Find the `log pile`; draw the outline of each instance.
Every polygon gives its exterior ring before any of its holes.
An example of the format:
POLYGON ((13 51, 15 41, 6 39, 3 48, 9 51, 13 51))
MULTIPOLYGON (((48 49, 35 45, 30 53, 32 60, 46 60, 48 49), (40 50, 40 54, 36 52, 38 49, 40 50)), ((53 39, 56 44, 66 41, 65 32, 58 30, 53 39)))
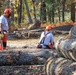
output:
MULTIPOLYGON (((59 48, 59 45, 57 46, 57 52, 56 52, 56 50, 50 50, 50 49, 36 49, 36 48, 26 48, 25 50, 24 48, 12 49, 10 48, 9 50, 6 51, 0 51, 0 73, 1 75, 23 75, 26 74, 26 75, 73 75, 74 74, 75 75, 75 72, 74 71, 76 71, 76 63, 71 60, 68 59, 65 59, 69 57, 70 58, 71 57, 71 58, 74 58, 74 56, 72 57, 72 51, 71 50, 69 54, 67 53, 67 54, 65 54, 66 52, 64 53, 64 50, 63 53, 59 51, 61 51, 61 49, 59 48), (33 69, 31 68, 30 70, 28 67, 25 67, 26 65, 30 65, 31 66, 31 65, 35 65, 33 69), (43 66, 39 66, 39 67, 37 67, 37 71, 36 71, 36 68, 35 68, 37 65, 45 65, 45 70, 43 71, 43 66), (64 57, 66 57, 66 58, 61 58, 60 55, 64 57), (36 72, 33 72, 33 71, 36 71, 36 72), (61 55, 60 53, 62 53, 61 55), (66 57, 67 55, 68 57, 66 57), (49 57, 51 57, 50 59, 49 57), (28 71, 30 71, 30 73, 28 71), (66 55, 66 56, 63 55, 66 55), (57 53, 59 53, 57 54, 57 53), (27 69, 25 70, 25 69, 27 69), (40 69, 38 70, 38 69, 40 69), (46 74, 45 73, 46 72, 46 74), (60 54, 60 55, 59 55, 60 54), (59 55, 59 56, 58 56, 59 55), (59 57, 59 58, 58 57, 59 57), (48 58, 49 58, 49 59, 48 58), (48 59, 48 60, 47 60, 48 59), (47 61, 47 62, 46 61, 47 61), (30 71, 31 70, 31 71, 30 71), (33 70, 33 71, 32 70, 33 70), (32 71, 32 72, 31 72, 32 71)), ((39 36, 43 29, 37 31, 37 30, 30 30, 30 32, 27 29, 23 31, 22 31, 22 33, 20 32, 20 35, 18 31, 17 34, 15 33, 14 34, 16 34, 18 37, 17 38, 25 38, 26 35, 27 37, 33 36, 34 34, 37 33, 37 36, 39 36), (32 32, 36 32, 33 34, 32 32), (30 33, 28 34, 28 32, 30 33), (25 36, 23 36, 25 34, 25 36), (32 35, 31 34, 32 34, 32 35)), ((60 42, 58 44, 59 44, 60 42)), ((59 32, 60 33, 60 32, 59 32)), ((62 32, 63 33, 63 32, 62 32)), ((64 33, 65 34, 65 33, 64 33)), ((74 54, 74 53, 73 53, 74 54)))
POLYGON ((69 34, 67 38, 63 38, 58 40, 55 46, 57 51, 59 55, 64 57, 67 58, 68 58, 72 60, 76 61, 76 26, 74 26, 74 28, 73 26, 69 32, 69 34))
POLYGON ((58 57, 50 57, 45 64, 45 69, 46 75, 76 75, 76 26, 75 26, 70 29, 72 30, 70 30, 68 35, 67 36, 67 37, 60 38, 56 43, 55 46, 56 52, 57 50, 58 57))
POLYGON ((61 40, 57 43, 56 47, 57 46, 56 48, 59 55, 64 57, 67 58, 71 59, 72 60, 76 61, 76 39, 67 39, 65 40, 61 40))
POLYGON ((44 75, 76 75, 76 71, 75 73, 76 69, 76 62, 74 62, 71 60, 65 58, 59 57, 60 58, 50 57, 47 61, 45 65, 45 70, 46 74, 44 75))

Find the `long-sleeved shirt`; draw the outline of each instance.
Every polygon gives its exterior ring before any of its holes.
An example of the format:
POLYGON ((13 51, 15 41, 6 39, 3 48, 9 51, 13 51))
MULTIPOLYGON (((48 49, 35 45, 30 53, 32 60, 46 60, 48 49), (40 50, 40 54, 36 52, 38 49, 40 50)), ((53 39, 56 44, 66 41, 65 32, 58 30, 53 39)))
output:
POLYGON ((43 32, 42 32, 40 37, 39 44, 43 45, 42 46, 42 48, 46 48, 46 45, 50 44, 48 43, 53 43, 54 41, 54 37, 51 31, 45 31, 43 32), (44 42, 42 43, 40 42, 44 39, 42 38, 45 37, 44 42))

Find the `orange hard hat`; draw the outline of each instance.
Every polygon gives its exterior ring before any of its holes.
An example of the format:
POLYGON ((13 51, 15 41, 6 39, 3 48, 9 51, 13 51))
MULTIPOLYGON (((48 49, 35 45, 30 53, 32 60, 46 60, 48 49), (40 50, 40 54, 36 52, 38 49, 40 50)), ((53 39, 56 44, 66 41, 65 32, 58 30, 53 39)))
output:
POLYGON ((10 8, 6 8, 4 11, 4 12, 6 15, 7 17, 10 13, 11 15, 11 11, 12 12, 10 8))
POLYGON ((52 29, 51 25, 48 25, 46 28, 46 30, 51 30, 52 29))

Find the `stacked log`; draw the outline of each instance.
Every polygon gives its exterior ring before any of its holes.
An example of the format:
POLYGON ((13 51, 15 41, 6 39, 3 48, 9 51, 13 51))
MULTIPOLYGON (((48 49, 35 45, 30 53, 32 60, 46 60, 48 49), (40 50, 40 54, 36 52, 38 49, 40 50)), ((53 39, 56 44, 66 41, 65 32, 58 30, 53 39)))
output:
POLYGON ((55 48, 57 52, 58 56, 59 57, 50 57, 45 64, 45 69, 46 75, 76 75, 76 71, 75 73, 76 69, 76 26, 74 26, 74 28, 73 26, 69 32, 69 36, 68 34, 67 37, 60 38, 55 44, 55 48))
POLYGON ((25 65, 17 66, 19 65, 15 66, 0 66, 0 75, 45 75, 45 73, 43 69, 43 65, 25 65))
POLYGON ((74 26, 70 29, 69 34, 71 38, 76 38, 76 26, 74 26))
POLYGON ((66 38, 59 39, 55 45, 55 47, 57 51, 57 52, 59 55, 60 56, 64 56, 62 57, 68 58, 72 60, 76 61, 76 26, 74 26, 74 28, 73 26, 69 32, 69 37, 65 39, 66 38))
POLYGON ((0 51, 0 65, 38 65, 45 64, 46 60, 51 56, 57 56, 56 52, 53 50, 47 49, 43 50, 45 49, 13 49, 15 50, 9 49, 11 50, 4 51, 0 51))
POLYGON ((47 61, 45 65, 45 69, 46 75, 75 75, 76 73, 75 74, 76 68, 76 62, 74 62, 71 60, 65 58, 59 57, 60 58, 50 57, 47 61))
POLYGON ((72 60, 76 61, 76 39, 65 39, 67 40, 62 40, 56 44, 56 49, 58 53, 58 55, 62 56, 66 58, 68 58, 72 60))

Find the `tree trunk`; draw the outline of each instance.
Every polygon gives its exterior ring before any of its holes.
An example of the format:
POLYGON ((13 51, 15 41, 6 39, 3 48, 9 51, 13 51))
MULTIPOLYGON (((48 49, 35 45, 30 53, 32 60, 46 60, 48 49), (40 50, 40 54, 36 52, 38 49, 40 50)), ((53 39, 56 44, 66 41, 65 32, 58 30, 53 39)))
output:
POLYGON ((28 17, 30 25, 32 23, 33 23, 29 10, 28 5, 26 1, 27 0, 24 0, 25 8, 26 6, 26 10, 28 17))
POLYGON ((29 65, 40 64, 44 64, 49 57, 51 56, 55 56, 56 55, 54 51, 56 50, 52 51, 54 50, 44 49, 46 50, 42 49, 38 49, 34 48, 33 49, 29 48, 25 49, 16 49, 12 50, 12 49, 5 51, 0 52, 0 65, 29 65))
POLYGON ((5 0, 6 2, 6 7, 9 8, 10 6, 10 0, 5 0))
POLYGON ((19 3, 20 3, 18 11, 18 25, 20 25, 22 18, 22 0, 20 0, 19 3))
POLYGON ((52 21, 54 24, 54 6, 53 4, 52 11, 52 21))
POLYGON ((72 3, 71 6, 71 19, 74 23, 75 21, 75 3, 72 3))
POLYGON ((11 18, 14 23, 14 4, 12 2, 11 4, 12 8, 11 6, 12 11, 11 18))
POLYGON ((65 0, 63 0, 62 5, 62 19, 63 23, 65 19, 64 17, 65 7, 65 0))
POLYGON ((40 12, 40 21, 42 18, 42 0, 41 1, 40 12))
POLYGON ((58 51, 58 54, 61 55, 61 53, 63 57, 71 59, 75 61, 76 61, 76 38, 75 40, 76 36, 76 26, 73 26, 69 32, 69 35, 68 36, 63 38, 64 39, 59 39, 55 46, 57 51, 58 51))
POLYGON ((59 23, 61 21, 60 16, 60 10, 58 6, 58 10, 59 18, 59 23))
POLYGON ((51 24, 51 14, 52 14, 50 9, 49 11, 48 9, 48 20, 51 24))
POLYGON ((33 6, 34 14, 34 18, 36 21, 36 11, 34 1, 32 0, 33 6))
POLYGON ((76 51, 75 47, 76 47, 75 45, 76 43, 75 44, 76 40, 74 39, 68 39, 64 40, 59 40, 59 42, 58 42, 56 50, 58 51, 58 55, 64 56, 62 57, 68 58, 72 60, 76 61, 76 53, 75 55, 76 51), (62 54, 63 55, 61 55, 61 54, 62 54))
POLYGON ((41 20, 44 24, 46 21, 46 6, 45 2, 42 2, 41 7, 41 20))
POLYGON ((18 65, 20 66, 0 66, 0 74, 3 75, 45 75, 44 68, 43 70, 44 66, 42 65, 20 65, 22 66, 18 65))

